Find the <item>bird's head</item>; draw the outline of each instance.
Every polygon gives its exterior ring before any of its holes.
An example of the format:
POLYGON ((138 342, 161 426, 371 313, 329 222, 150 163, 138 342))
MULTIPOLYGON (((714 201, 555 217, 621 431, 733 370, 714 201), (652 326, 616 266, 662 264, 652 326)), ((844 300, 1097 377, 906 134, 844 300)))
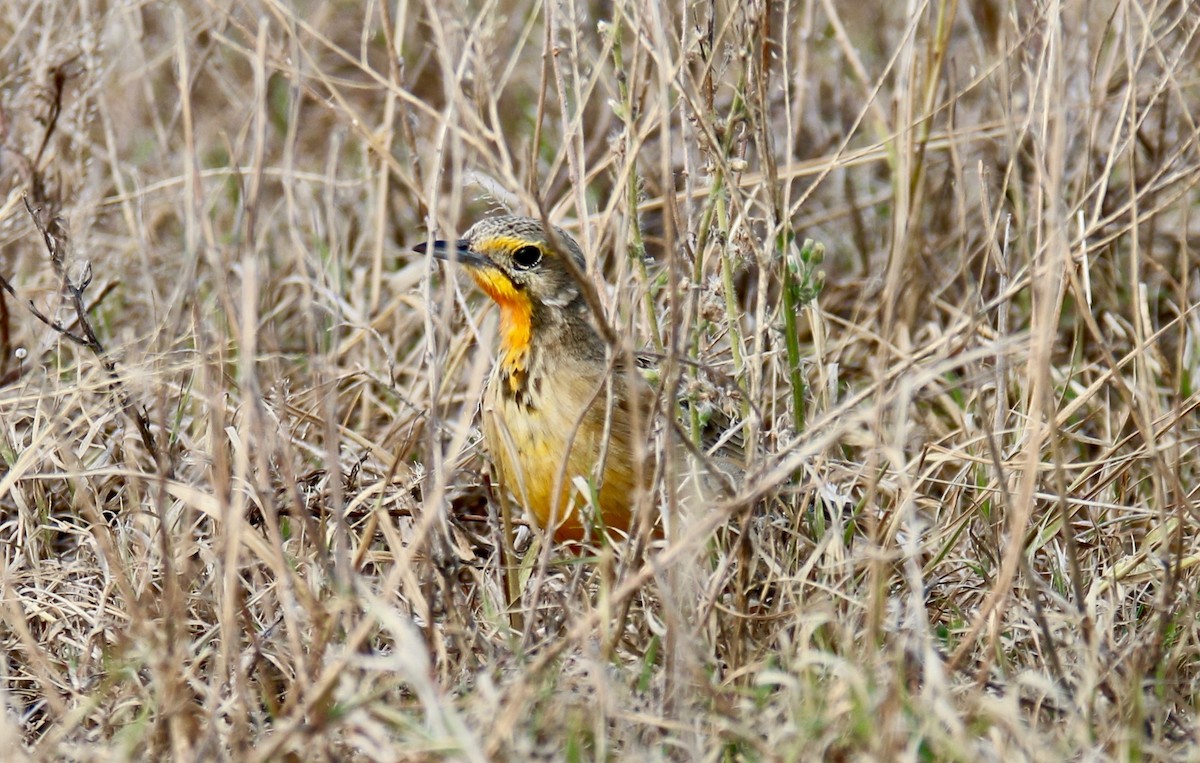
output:
MULTIPOLYGON (((458 241, 435 241, 429 250, 435 258, 456 261, 465 268, 479 287, 500 306, 501 366, 515 378, 527 366, 535 337, 542 346, 552 346, 591 358, 604 356, 603 346, 589 318, 590 313, 580 284, 572 271, 582 273, 584 266, 583 253, 576 241, 561 229, 553 228, 553 242, 541 221, 528 217, 502 216, 482 220, 474 225, 458 241), (571 268, 564 258, 570 258, 576 267, 571 268)), ((423 243, 414 249, 425 254, 427 247, 423 243)))
MULTIPOLYGON (((533 316, 546 309, 578 311, 577 306, 583 302, 580 287, 563 257, 571 257, 580 273, 584 267, 583 253, 574 239, 560 229, 554 228, 556 242, 551 241, 541 221, 528 217, 502 216, 482 220, 474 225, 458 241, 434 241, 432 255, 443 260, 455 260, 466 269, 478 286, 506 311, 513 310, 533 316)), ((427 247, 422 243, 415 250, 423 254, 427 247)))

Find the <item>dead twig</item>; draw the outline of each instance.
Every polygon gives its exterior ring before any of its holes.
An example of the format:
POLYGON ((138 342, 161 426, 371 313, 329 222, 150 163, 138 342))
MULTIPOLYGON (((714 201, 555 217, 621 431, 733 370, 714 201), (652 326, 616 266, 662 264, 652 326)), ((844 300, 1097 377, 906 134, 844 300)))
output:
MULTIPOLYGON (((135 404, 117 370, 117 363, 106 351, 90 321, 85 295, 92 282, 93 275, 90 263, 85 265, 83 274, 78 282, 73 281, 67 271, 65 254, 69 247, 69 236, 62 218, 54 214, 47 222, 44 208, 33 206, 25 195, 24 203, 35 227, 41 235, 52 266, 61 281, 61 290, 70 300, 80 332, 73 332, 67 325, 52 319, 39 310, 33 300, 26 300, 26 307, 34 317, 63 337, 95 354, 110 379, 110 388, 115 394, 122 409, 136 425, 142 444, 159 465, 163 467, 163 459, 144 409, 135 404)), ((15 298, 18 296, 12 284, 0 275, 0 286, 15 298)))

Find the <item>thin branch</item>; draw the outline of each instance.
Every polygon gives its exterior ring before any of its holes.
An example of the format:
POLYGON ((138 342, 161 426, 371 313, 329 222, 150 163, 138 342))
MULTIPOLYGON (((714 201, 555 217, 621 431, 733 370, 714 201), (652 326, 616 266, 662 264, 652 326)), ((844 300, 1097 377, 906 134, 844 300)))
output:
MULTIPOLYGON (((109 377, 111 388, 116 394, 120 406, 136 425, 143 445, 159 465, 163 467, 163 458, 150 427, 150 423, 144 409, 135 405, 117 371, 116 361, 107 354, 90 321, 85 296, 93 280, 93 272, 90 264, 86 265, 79 283, 74 283, 67 272, 65 253, 69 247, 69 237, 62 219, 56 215, 46 222, 44 208, 32 206, 26 194, 23 201, 35 227, 41 235, 52 265, 61 282, 61 289, 70 299, 81 333, 74 333, 63 324, 51 319, 41 312, 31 300, 26 301, 27 309, 39 320, 61 336, 93 352, 109 377)), ((0 275, 0 285, 15 298, 16 293, 9 280, 0 275)))

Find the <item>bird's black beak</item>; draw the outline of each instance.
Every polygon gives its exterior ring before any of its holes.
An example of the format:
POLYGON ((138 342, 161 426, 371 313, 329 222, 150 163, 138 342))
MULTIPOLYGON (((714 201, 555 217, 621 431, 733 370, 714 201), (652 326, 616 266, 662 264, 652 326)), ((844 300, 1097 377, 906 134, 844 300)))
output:
POLYGON ((464 265, 478 267, 488 264, 484 258, 470 251, 469 242, 464 239, 455 241, 435 240, 430 247, 424 242, 413 247, 413 251, 419 254, 429 253, 435 258, 447 261, 456 261, 464 265))

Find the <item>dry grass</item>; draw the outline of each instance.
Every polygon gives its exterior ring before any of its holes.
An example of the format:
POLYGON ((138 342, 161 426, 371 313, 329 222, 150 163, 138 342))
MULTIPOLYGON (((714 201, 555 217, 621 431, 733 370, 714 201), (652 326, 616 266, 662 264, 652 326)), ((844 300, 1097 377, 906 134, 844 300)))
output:
POLYGON ((366 3, 80 3, 29 0, 0 4, 0 277, 0 538, 1 744, 35 759, 1060 760, 1196 758, 1197 717, 1200 304, 1197 8, 1187 2, 879 3, 870 11, 824 0, 733 3, 366 3), (409 248, 500 208, 549 217, 578 235, 623 348, 659 352, 689 433, 711 405, 731 413, 753 456, 736 494, 646 549, 606 546, 583 558, 534 544, 521 559, 519 615, 507 609, 475 413, 493 342, 494 310, 409 248), (824 244, 825 259, 799 257, 804 238, 824 244))

